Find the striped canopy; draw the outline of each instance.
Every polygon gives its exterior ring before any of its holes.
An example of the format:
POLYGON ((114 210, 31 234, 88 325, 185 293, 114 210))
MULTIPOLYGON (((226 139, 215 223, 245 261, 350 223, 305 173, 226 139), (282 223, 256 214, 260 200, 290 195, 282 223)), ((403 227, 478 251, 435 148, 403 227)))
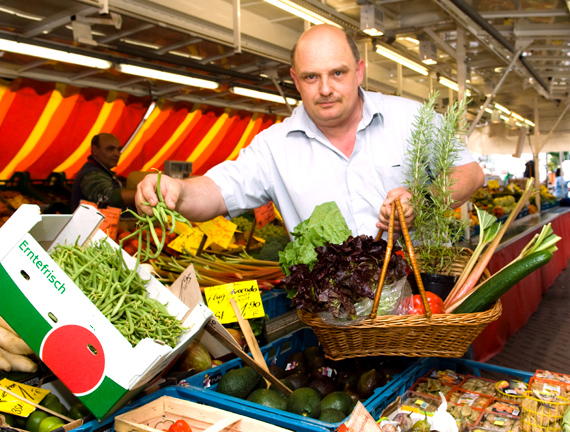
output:
POLYGON ((36 81, 28 79, 17 79, 10 82, 0 80, 0 180, 9 179, 16 171, 29 171, 31 179, 46 179, 51 172, 64 172, 68 179, 73 179, 89 155, 91 138, 101 132, 114 133, 124 145, 131 139, 130 144, 126 147, 115 170, 119 175, 126 176, 131 172, 163 168, 165 160, 189 161, 193 163, 193 173, 199 175, 220 162, 237 157, 239 150, 247 146, 255 135, 281 119, 273 115, 226 109, 180 101, 159 99, 148 117, 143 119, 152 102, 150 97, 140 97, 121 92, 79 87, 59 83, 36 81))

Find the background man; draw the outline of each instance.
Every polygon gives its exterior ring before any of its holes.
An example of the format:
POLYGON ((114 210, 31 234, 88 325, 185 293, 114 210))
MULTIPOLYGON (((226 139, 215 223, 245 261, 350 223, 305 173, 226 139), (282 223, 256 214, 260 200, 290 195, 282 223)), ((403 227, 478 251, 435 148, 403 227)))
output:
POLYGON ((120 157, 122 146, 118 138, 111 133, 101 133, 93 137, 91 143, 91 154, 86 162, 77 174, 73 186, 71 212, 78 207, 81 200, 87 200, 98 204, 103 207, 108 206, 122 208, 129 206, 134 207, 136 190, 124 190, 124 179, 120 179, 112 170, 118 163, 120 157))

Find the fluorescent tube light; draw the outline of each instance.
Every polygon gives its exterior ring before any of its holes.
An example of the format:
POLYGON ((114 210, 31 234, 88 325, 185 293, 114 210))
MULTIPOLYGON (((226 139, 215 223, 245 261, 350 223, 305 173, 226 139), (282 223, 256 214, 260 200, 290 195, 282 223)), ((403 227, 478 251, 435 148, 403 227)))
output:
POLYGON ((132 75, 176 83, 184 85, 209 89, 216 89, 220 86, 217 82, 168 72, 160 71, 159 70, 142 67, 126 64, 120 64, 116 68, 121 72, 127 74, 132 75))
POLYGON ((518 114, 514 112, 511 112, 511 115, 518 120, 522 122, 524 122, 524 118, 518 114))
POLYGON ((264 0, 267 2, 281 9, 299 17, 316 25, 321 24, 330 24, 342 28, 340 25, 324 17, 289 0, 264 0))
POLYGON ((384 47, 377 44, 376 48, 376 52, 381 55, 392 60, 421 74, 427 77, 428 73, 428 69, 423 66, 408 59, 384 47))
POLYGON ((510 113, 512 112, 505 107, 497 103, 494 103, 495 108, 499 109, 499 110, 508 115, 512 114, 510 113))
POLYGON ((0 39, 0 51, 7 51, 52 60, 100 69, 107 69, 112 66, 111 62, 93 57, 71 53, 65 51, 28 44, 4 39, 0 39))
MULTIPOLYGON (((233 87, 229 90, 235 94, 248 97, 265 100, 273 102, 285 104, 285 100, 282 96, 273 94, 250 89, 241 87, 233 87)), ((293 98, 286 98, 288 104, 293 106, 297 105, 299 101, 293 98)))
POLYGON ((508 122, 509 120, 509 118, 503 115, 500 115, 500 119, 505 120, 503 121, 508 122))
POLYGON ((485 112, 490 113, 488 114, 492 114, 494 112, 490 109, 488 108, 485 108, 485 112))
POLYGON ((525 123, 530 126, 533 127, 535 127, 535 123, 534 123, 531 121, 527 119, 525 119, 524 122, 525 123))
MULTIPOLYGON (((444 77, 440 77, 439 79, 439 83, 453 90, 458 92, 459 91, 458 84, 444 77)), ((465 88, 465 92, 467 96, 471 96, 471 94, 469 90, 465 88)))

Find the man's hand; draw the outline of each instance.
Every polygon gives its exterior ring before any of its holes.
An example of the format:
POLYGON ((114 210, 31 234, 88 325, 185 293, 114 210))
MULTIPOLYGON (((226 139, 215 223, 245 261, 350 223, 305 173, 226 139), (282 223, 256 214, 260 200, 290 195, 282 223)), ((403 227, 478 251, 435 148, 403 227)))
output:
MULTIPOLYGON (((407 188, 401 187, 390 190, 381 207, 379 214, 379 222, 375 225, 380 229, 388 232, 391 210, 395 200, 399 199, 403 207, 405 221, 408 227, 410 227, 414 219, 414 215, 413 208, 406 203, 411 197, 411 195, 407 188)), ((394 220, 394 231, 401 231, 398 213, 396 208, 396 212, 394 220)))
MULTIPOLYGON (((153 215, 151 206, 156 206, 159 200, 156 191, 158 174, 150 174, 145 176, 141 182, 137 186, 137 191, 135 199, 136 206, 139 213, 153 215)), ((162 174, 160 184, 161 190, 166 206, 173 210, 175 209, 181 194, 181 185, 177 180, 162 174)))

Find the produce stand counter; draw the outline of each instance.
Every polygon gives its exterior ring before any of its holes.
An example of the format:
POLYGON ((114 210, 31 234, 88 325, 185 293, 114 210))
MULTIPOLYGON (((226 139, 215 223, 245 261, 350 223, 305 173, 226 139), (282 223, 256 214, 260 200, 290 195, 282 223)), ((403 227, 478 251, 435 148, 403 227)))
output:
MULTIPOLYGON (((475 360, 485 362, 500 352, 509 337, 524 326, 532 314, 537 310, 543 296, 559 275, 566 267, 570 258, 570 242, 564 241, 570 237, 570 208, 562 207, 556 207, 548 211, 526 216, 513 222, 495 253, 488 266, 489 271, 493 274, 515 259, 536 233, 540 232, 542 226, 550 222, 554 233, 564 239, 557 244, 558 250, 548 264, 540 268, 515 285, 501 298, 503 311, 499 319, 489 324, 473 342, 473 351, 475 360)), ((474 236, 469 244, 463 245, 472 249, 476 246, 478 238, 474 236)))

